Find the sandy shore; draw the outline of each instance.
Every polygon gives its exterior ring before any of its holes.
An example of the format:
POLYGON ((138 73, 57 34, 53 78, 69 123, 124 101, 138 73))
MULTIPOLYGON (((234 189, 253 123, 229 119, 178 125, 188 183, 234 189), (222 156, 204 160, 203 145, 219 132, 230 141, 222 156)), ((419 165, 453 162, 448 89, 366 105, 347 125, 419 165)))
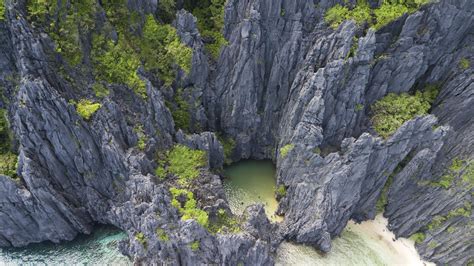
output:
POLYGON ((368 221, 358 224, 351 221, 343 232, 341 236, 333 240, 333 246, 331 252, 327 254, 323 254, 312 248, 287 242, 282 243, 277 252, 276 265, 300 265, 325 266, 332 265, 336 266, 345 265, 355 265, 359 266, 376 265, 393 265, 414 266, 433 265, 435 264, 422 261, 414 246, 414 241, 402 238, 395 240, 394 234, 387 229, 387 220, 382 215, 378 215, 374 221, 368 221))
POLYGON ((388 220, 380 214, 372 221, 366 221, 359 224, 350 221, 346 229, 355 233, 368 242, 368 245, 372 248, 390 263, 390 265, 434 265, 436 264, 421 260, 419 255, 414 246, 414 241, 404 238, 395 239, 395 235, 387 229, 388 220))

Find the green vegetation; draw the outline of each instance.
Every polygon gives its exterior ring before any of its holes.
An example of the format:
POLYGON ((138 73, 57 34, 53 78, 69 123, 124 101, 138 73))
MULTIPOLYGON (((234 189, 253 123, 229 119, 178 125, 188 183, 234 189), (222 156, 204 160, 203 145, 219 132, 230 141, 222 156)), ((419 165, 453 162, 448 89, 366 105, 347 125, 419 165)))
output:
POLYGON ((220 233, 237 233, 241 231, 241 223, 239 219, 237 217, 228 215, 226 211, 223 209, 219 209, 217 213, 217 220, 212 222, 209 226, 209 228, 208 228, 210 232, 215 234, 220 233))
POLYGON ((469 59, 465 58, 462 58, 459 63, 459 67, 464 70, 466 70, 470 67, 470 63, 469 59))
POLYGON ((145 82, 140 78, 137 72, 142 63, 135 54, 134 51, 123 37, 119 38, 117 43, 107 39, 102 35, 95 34, 92 42, 93 48, 91 55, 95 66, 95 74, 97 79, 112 83, 124 84, 131 88, 138 95, 145 99, 147 98, 145 82))
POLYGON ((10 151, 11 145, 11 138, 10 129, 7 117, 7 111, 4 109, 0 109, 0 153, 5 153, 9 151, 10 151))
POLYGON ((5 18, 5 12, 6 12, 4 0, 0 0, 0 21, 3 21, 5 18))
POLYGON ((219 137, 219 139, 223 147, 225 163, 227 165, 231 164, 232 162, 231 158, 233 150, 235 149, 236 144, 234 139, 230 137, 228 138, 219 137))
POLYGON ((147 247, 147 239, 145 235, 141 232, 140 232, 135 235, 135 240, 139 242, 145 248, 147 247))
POLYGON ((86 99, 82 99, 76 106, 77 112, 84 120, 88 121, 93 115, 96 112, 101 108, 101 104, 99 103, 95 103, 89 100, 86 99))
POLYGON ((380 196, 376 204, 376 212, 379 213, 383 213, 387 204, 388 204, 388 191, 393 181, 393 178, 394 174, 393 174, 389 176, 383 188, 380 196))
POLYGON ((192 242, 190 246, 190 247, 192 251, 196 251, 199 250, 200 246, 200 242, 197 240, 193 242, 192 242))
POLYGON ((194 198, 194 194, 190 191, 183 189, 174 188, 170 188, 170 192, 172 195, 172 201, 171 203, 173 207, 177 208, 179 212, 182 216, 181 220, 186 220, 193 219, 197 221, 201 225, 207 228, 208 224, 208 213, 196 207, 197 204, 194 198))
POLYGON ((144 125, 139 124, 134 128, 134 132, 137 134, 138 138, 137 146, 141 151, 145 150, 146 146, 146 141, 147 143, 148 139, 144 131, 143 126, 144 125))
POLYGON ((280 149, 280 154, 282 158, 285 158, 290 151, 294 148, 294 144, 288 144, 286 145, 281 148, 280 149))
MULTIPOLYGON (((431 231, 439 228, 447 221, 453 218, 458 217, 465 217, 469 218, 471 216, 472 208, 472 202, 466 201, 463 206, 452 210, 445 215, 439 215, 435 216, 431 222, 425 228, 431 231)), ((417 243, 421 243, 425 240, 426 236, 424 232, 418 232, 409 237, 417 243)), ((455 230, 452 226, 447 229, 448 233, 452 233, 455 230)))
POLYGON ((146 70, 155 73, 157 73, 167 86, 171 85, 176 75, 176 70, 172 67, 175 63, 187 73, 189 73, 191 68, 192 53, 192 49, 181 43, 178 36, 175 28, 167 24, 159 24, 152 15, 149 15, 146 20, 143 31, 143 38, 140 43, 140 56, 144 64, 146 70))
POLYGON ((203 0, 199 1, 189 0, 185 0, 184 2, 185 9, 192 10, 193 15, 198 19, 198 28, 205 42, 206 48, 215 60, 218 58, 222 47, 228 44, 222 33, 224 26, 224 8, 227 0, 203 0))
POLYGON ((358 25, 362 25, 366 23, 376 29, 379 29, 406 13, 411 13, 415 11, 420 7, 431 0, 385 0, 379 8, 373 9, 370 8, 366 0, 358 0, 357 4, 354 8, 350 9, 349 8, 338 4, 326 11, 325 20, 334 30, 344 21, 350 19, 354 20, 358 25))
POLYGON ((16 179, 17 175, 16 174, 18 166, 18 155, 11 153, 11 145, 12 139, 9 125, 7 117, 7 111, 3 109, 0 109, 0 175, 4 175, 9 176, 16 179))
POLYGON ((374 26, 375 29, 379 29, 400 17, 404 14, 409 12, 409 11, 408 7, 403 4, 392 4, 384 2, 380 7, 380 8, 374 10, 374 14, 376 18, 376 22, 374 26))
POLYGON ((96 0, 72 1, 68 2, 64 1, 48 0, 29 0, 27 3, 28 16, 34 25, 42 26, 56 44, 56 51, 61 54, 66 61, 72 66, 76 66, 80 64, 84 57, 81 46, 81 34, 93 29, 95 24, 94 20, 97 9, 96 0))
POLYGON ((463 207, 460 207, 450 211, 447 215, 441 216, 442 215, 435 216, 431 222, 427 225, 428 230, 433 230, 440 227, 443 223, 455 217, 463 216, 464 217, 470 217, 472 210, 472 205, 470 202, 466 201, 463 207))
POLYGON ((176 8, 176 4, 175 0, 160 0, 159 3, 159 12, 160 18, 161 18, 166 21, 172 21, 175 16, 176 8))
POLYGON ((160 228, 157 228, 156 231, 156 235, 157 235, 159 240, 163 242, 165 242, 170 240, 169 236, 167 234, 164 229, 160 228))
POLYGON ((410 236, 410 240, 411 239, 417 244, 418 244, 424 241, 426 237, 426 235, 422 232, 418 232, 410 236))
POLYGON ((165 178, 168 174, 172 174, 178 177, 181 184, 185 184, 189 181, 194 179, 198 177, 200 173, 200 169, 206 166, 207 161, 206 152, 199 150, 194 150, 187 147, 179 144, 174 146, 171 150, 167 151, 163 159, 159 161, 159 165, 155 172, 156 175, 161 178, 165 178))
POLYGON ((407 93, 398 94, 391 93, 381 99, 371 106, 373 114, 372 119, 373 126, 376 132, 383 137, 386 138, 390 137, 401 125, 419 115, 423 115, 427 114, 438 93, 437 86, 427 86, 424 92, 417 91, 414 96, 407 93))
POLYGON ((191 119, 190 112, 190 108, 188 103, 183 97, 183 91, 182 89, 178 89, 175 94, 174 101, 176 105, 174 106, 170 103, 167 104, 170 110, 177 129, 181 129, 187 132, 190 130, 191 119))
POLYGON ((326 23, 330 25, 333 29, 335 29, 344 21, 348 19, 350 19, 350 11, 347 7, 337 4, 331 8, 327 11, 325 15, 325 19, 326 23))
POLYGON ((287 188, 283 185, 279 185, 275 190, 276 195, 281 198, 281 197, 285 197, 287 192, 286 189, 287 188))
POLYGON ((0 153, 0 175, 4 175, 9 176, 16 179, 17 175, 18 161, 18 156, 10 152, 6 152, 8 153, 0 153))
POLYGON ((463 160, 459 158, 454 158, 451 163, 451 165, 447 168, 445 172, 438 181, 430 183, 431 185, 441 187, 445 189, 448 189, 455 184, 456 177, 461 176, 459 181, 463 183, 458 185, 468 186, 466 188, 470 188, 474 187, 474 160, 463 160))
POLYGON ((92 89, 93 90, 96 97, 101 98, 107 97, 110 93, 110 92, 105 86, 97 82, 93 84, 92 89))
MULTIPOLYGON (((146 71, 159 75, 166 85, 170 86, 176 75, 176 66, 181 68, 188 74, 191 67, 192 49, 181 43, 175 29, 171 25, 158 23, 151 14, 143 21, 138 13, 128 10, 127 1, 123 0, 103 0, 98 4, 96 0, 72 1, 42 0, 27 0, 28 16, 33 25, 41 27, 55 41, 56 49, 71 66, 78 66, 87 61, 85 58, 90 57, 94 67, 94 73, 97 81, 105 81, 109 83, 122 84, 129 86, 136 94, 146 99, 146 84, 139 76, 137 72, 142 65, 146 71), (96 17, 102 5, 107 17, 105 22, 96 24, 96 17), (89 38, 85 36, 92 36, 92 44, 88 43, 89 38), (110 38, 115 35, 114 29, 118 34, 118 38, 110 38), (83 52, 91 50, 90 56, 83 52)), ((93 89, 98 97, 105 97, 109 93, 98 85, 94 85, 93 89)), ((160 1, 160 7, 169 10, 174 9, 174 0, 160 1)), ((78 71, 83 68, 77 67, 78 71)))
POLYGON ((362 111, 364 109, 364 105, 360 104, 357 104, 355 108, 356 111, 362 111))

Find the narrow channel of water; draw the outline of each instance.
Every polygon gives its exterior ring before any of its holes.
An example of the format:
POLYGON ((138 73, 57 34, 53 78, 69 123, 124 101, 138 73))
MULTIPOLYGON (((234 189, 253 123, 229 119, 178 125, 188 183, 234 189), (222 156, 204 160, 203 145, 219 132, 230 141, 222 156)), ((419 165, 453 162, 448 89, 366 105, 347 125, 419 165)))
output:
POLYGON ((119 241, 127 237, 127 235, 115 228, 107 226, 98 226, 91 235, 80 235, 73 241, 59 244, 49 243, 32 244, 24 248, 4 248, 0 249, 0 265, 131 265, 131 261, 127 257, 122 255, 119 251, 117 245, 119 241))
MULTIPOLYGON (((380 215, 373 221, 368 221, 358 224, 350 222, 341 235, 334 240, 331 252, 327 254, 322 254, 313 248, 286 242, 282 243, 278 250, 276 260, 277 265, 424 265, 415 249, 413 241, 406 239, 399 239, 394 241, 394 235, 387 228, 387 220, 380 215)), ((249 205, 255 203, 264 203, 267 214, 272 221, 279 221, 278 217, 274 215, 278 205, 274 197, 275 183, 275 167, 270 161, 253 161, 249 160, 233 164, 225 169, 224 187, 231 208, 234 213, 239 214, 249 205)))

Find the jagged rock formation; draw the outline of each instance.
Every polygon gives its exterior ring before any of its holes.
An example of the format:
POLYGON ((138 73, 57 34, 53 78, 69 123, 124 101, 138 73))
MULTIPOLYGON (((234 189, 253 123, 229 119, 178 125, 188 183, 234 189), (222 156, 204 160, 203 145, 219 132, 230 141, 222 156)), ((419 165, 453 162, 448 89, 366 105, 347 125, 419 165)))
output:
MULTIPOLYGON (((474 102, 473 67, 461 68, 457 64, 462 58, 474 63, 474 2, 467 0, 443 0, 423 7, 415 13, 403 16, 380 30, 364 30, 351 21, 347 21, 334 31, 323 22, 324 10, 342 1, 276 0, 229 0, 226 5, 224 35, 228 41, 216 62, 208 56, 194 17, 185 10, 179 10, 173 23, 182 42, 193 49, 191 73, 178 72, 174 87, 183 89, 183 98, 190 104, 190 134, 177 130, 166 101, 173 99, 170 90, 146 79, 147 100, 142 99, 125 86, 114 85, 91 121, 84 121, 68 101, 88 94, 87 80, 73 71, 66 73, 68 79, 57 69, 61 59, 50 55, 54 48, 50 38, 27 21, 24 1, 6 0, 6 20, 0 22, 0 78, 3 96, 10 101, 0 100, 0 108, 8 108, 19 154, 19 181, 0 175, 0 246, 20 246, 47 240, 55 242, 72 239, 79 233, 90 233, 95 223, 112 224, 128 232, 130 240, 121 244, 121 250, 138 263, 164 262, 174 264, 273 265, 272 253, 282 239, 313 245, 323 251, 330 251, 332 237, 339 235, 349 219, 360 221, 374 218, 377 203, 390 176, 387 205, 384 213, 397 236, 407 237, 422 230, 427 237, 416 245, 423 258, 442 264, 466 264, 474 259, 472 211, 466 216, 447 216, 452 211, 472 204, 473 187, 456 184, 448 188, 430 185, 441 177, 455 158, 474 159, 474 102), (286 187, 287 194, 280 200, 279 213, 286 215, 283 224, 273 225, 266 219, 262 206, 249 206, 240 233, 212 234, 194 220, 182 221, 176 208, 172 207, 169 188, 174 180, 160 180, 154 176, 156 150, 167 150, 176 143, 207 151, 208 165, 194 182, 193 190, 202 209, 208 212, 211 221, 221 208, 230 214, 219 177, 211 173, 208 168, 221 168, 224 162, 224 149, 213 131, 234 140, 236 144, 230 155, 234 161, 246 158, 270 158, 277 162, 278 182, 286 187), (429 116, 417 117, 406 123, 388 140, 380 139, 370 127, 370 106, 386 94, 413 91, 437 83, 441 90, 429 116), (139 138, 134 129, 140 124, 148 138, 145 150, 137 148, 139 138), (439 226, 429 226, 435 217, 447 217, 439 226), (286 144, 291 146, 287 155, 279 152, 286 144), (196 249, 189 246, 197 240, 201 245, 196 249)), ((157 1, 131 1, 129 7, 143 16, 157 9, 157 1)))

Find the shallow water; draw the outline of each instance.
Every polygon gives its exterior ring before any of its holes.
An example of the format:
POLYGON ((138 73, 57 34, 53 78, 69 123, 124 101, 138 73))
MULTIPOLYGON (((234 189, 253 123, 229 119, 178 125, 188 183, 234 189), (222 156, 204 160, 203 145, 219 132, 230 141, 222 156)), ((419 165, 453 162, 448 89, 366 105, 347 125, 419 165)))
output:
POLYGON ((91 235, 80 235, 73 241, 59 244, 47 243, 36 244, 30 245, 24 248, 14 248, 0 249, 0 265, 131 265, 131 261, 119 252, 117 245, 120 240, 126 238, 127 235, 115 228, 103 226, 98 226, 91 235))
MULTIPOLYGON (((286 242, 282 243, 277 252, 276 259, 276 265, 406 265, 423 265, 414 247, 414 243, 407 239, 399 239, 394 241, 394 235, 386 228, 387 222, 381 215, 374 220, 356 224, 351 221, 340 236, 334 239, 331 252, 324 255, 313 248, 286 242)), ((247 206, 253 203, 261 203, 265 205, 267 215, 274 221, 282 220, 273 214, 277 208, 278 204, 274 197, 275 183, 275 167, 270 161, 243 161, 225 168, 224 188, 232 211, 238 214, 242 213, 247 206)))
POLYGON ((259 203, 264 203, 266 214, 273 220, 282 220, 273 213, 277 210, 278 203, 274 197, 275 187, 275 168, 271 161, 256 161, 250 160, 240 162, 227 167, 224 172, 225 177, 223 184, 224 188, 230 207, 235 214, 242 214, 246 207, 252 204, 259 203))

